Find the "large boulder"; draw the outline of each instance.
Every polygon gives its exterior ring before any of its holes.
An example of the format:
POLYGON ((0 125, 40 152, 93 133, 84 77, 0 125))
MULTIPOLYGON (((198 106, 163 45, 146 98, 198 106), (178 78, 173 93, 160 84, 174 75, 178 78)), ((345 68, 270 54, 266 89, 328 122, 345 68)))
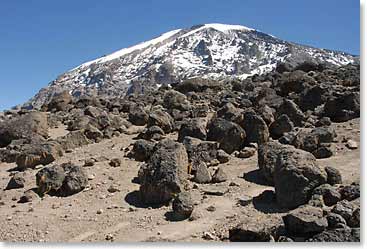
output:
POLYGON ((85 135, 83 131, 79 130, 77 131, 72 131, 67 134, 64 136, 57 138, 56 140, 62 147, 65 151, 74 149, 88 144, 92 142, 85 136, 85 135))
POLYGON ((27 144, 23 145, 21 152, 16 156, 16 162, 17 166, 20 170, 24 170, 27 168, 33 168, 38 165, 45 165, 49 164, 57 159, 63 155, 63 150, 61 146, 58 142, 54 141, 49 141, 39 144, 27 144))
POLYGON ((74 165, 70 163, 58 165, 44 168, 37 172, 36 177, 36 185, 37 183, 39 193, 43 195, 47 193, 53 194, 59 196, 67 196, 75 194, 83 190, 88 184, 88 180, 87 176, 82 167, 74 165))
POLYGON ((277 139, 284 135, 284 134, 293 130, 294 126, 293 122, 289 119, 288 115, 284 114, 282 114, 272 123, 271 124, 269 128, 272 138, 277 139))
POLYGON ((188 136, 198 138, 202 140, 206 140, 207 134, 206 127, 207 123, 205 118, 194 118, 189 120, 188 120, 181 125, 178 135, 178 141, 182 142, 185 137, 188 136))
POLYGON ((183 139, 183 143, 185 147, 188 154, 189 161, 194 163, 199 162, 209 162, 217 158, 217 154, 218 144, 217 142, 207 141, 203 141, 199 139, 187 136, 183 139))
POLYGON ((35 137, 39 137, 48 138, 48 130, 49 126, 48 123, 47 114, 43 112, 30 112, 15 118, 0 123, 0 147, 4 147, 11 143, 12 140, 23 139, 32 139, 35 137))
POLYGON ((307 240, 307 242, 360 242, 360 228, 354 229, 347 227, 344 228, 340 228, 328 230, 326 230, 318 234, 307 240))
POLYGON ((147 122, 147 126, 149 127, 153 126, 157 126, 161 128, 165 133, 169 133, 173 130, 174 126, 174 121, 172 117, 166 112, 159 109, 154 109, 150 114, 147 122))
POLYGON ((132 124, 140 126, 146 125, 148 121, 149 116, 141 105, 134 105, 130 107, 129 114, 129 120, 132 124))
POLYGON ((222 119, 218 118, 210 122, 208 129, 207 139, 211 141, 215 141, 219 143, 220 149, 222 149, 226 152, 230 154, 236 150, 241 150, 244 146, 246 138, 246 133, 239 125, 229 121, 222 119))
POLYGON ((277 111, 277 113, 279 116, 285 113, 294 124, 295 126, 299 126, 300 127, 306 119, 305 115, 304 114, 294 101, 287 99, 285 99, 281 105, 279 107, 277 111))
POLYGON ((189 164, 187 154, 185 147, 181 144, 168 139, 164 139, 155 146, 154 152, 147 163, 141 166, 139 173, 139 179, 141 184, 140 189, 140 194, 143 202, 147 204, 164 204, 171 200, 175 194, 182 192, 184 190, 184 186, 188 178, 188 166, 189 164))
POLYGON ((269 139, 269 131, 266 122, 261 118, 262 117, 251 112, 246 112, 244 115, 244 120, 243 118, 242 126, 244 129, 246 133, 246 142, 249 143, 253 142, 258 144, 262 144, 267 142, 269 139))
POLYGON ((269 184, 274 184, 274 173, 277 160, 279 154, 287 150, 293 150, 294 148, 293 146, 280 144, 279 142, 273 141, 269 141, 269 142, 262 144, 258 147, 258 166, 262 174, 269 184))
POLYGON ((182 111, 186 111, 190 109, 190 103, 185 95, 177 91, 173 90, 168 90, 170 91, 166 91, 163 98, 163 106, 167 109, 176 109, 182 111))
POLYGON ((48 111, 67 111, 68 109, 69 104, 71 104, 73 99, 69 92, 70 91, 64 91, 60 93, 53 96, 47 107, 48 111))
POLYGON ((274 240, 274 239, 271 234, 271 230, 260 223, 248 222, 244 222, 240 224, 229 230, 229 240, 233 242, 270 242, 274 240))
POLYGON ((189 192, 185 191, 177 194, 172 203, 172 208, 175 216, 174 218, 178 220, 182 220, 190 217, 194 209, 194 201, 193 201, 189 192))
POLYGON ((287 215, 283 216, 283 220, 285 225, 286 230, 289 234, 297 236, 310 236, 314 235, 323 231, 327 228, 328 224, 327 219, 323 215, 323 209, 306 205, 296 209, 292 211, 287 215))
POLYGON ((153 153, 154 149, 154 142, 149 141, 141 139, 139 139, 134 143, 133 148, 131 152, 131 155, 135 160, 140 161, 146 161, 150 158, 153 153))
POLYGON ((360 97, 359 93, 353 92, 347 92, 339 96, 334 97, 330 97, 326 102, 324 106, 324 115, 331 118, 332 121, 339 122, 343 122, 360 116, 360 97))
POLYGON ((314 189, 320 185, 326 183, 327 179, 327 174, 317 165, 316 158, 311 153, 297 149, 288 149, 282 152, 278 155, 274 172, 274 185, 278 204, 283 207, 290 208, 294 208, 307 203, 311 196, 314 189))

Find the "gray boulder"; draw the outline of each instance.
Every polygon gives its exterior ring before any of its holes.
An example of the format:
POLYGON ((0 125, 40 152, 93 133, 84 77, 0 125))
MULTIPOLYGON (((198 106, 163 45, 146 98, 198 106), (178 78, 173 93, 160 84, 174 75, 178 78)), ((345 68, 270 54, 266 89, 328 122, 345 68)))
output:
POLYGON ((229 121, 223 119, 217 118, 212 121, 209 125, 207 139, 211 141, 215 141, 219 143, 219 148, 230 154, 236 150, 241 150, 244 146, 246 138, 246 133, 239 125, 229 121))
POLYGON ((283 207, 290 208, 294 208, 307 203, 311 196, 314 189, 322 184, 326 183, 327 178, 326 173, 317 165, 316 158, 311 153, 297 149, 288 149, 280 153, 277 159, 274 174, 274 185, 278 204, 283 207))
POLYGON ((155 146, 154 152, 147 163, 141 166, 139 171, 140 189, 140 194, 143 202, 147 204, 163 204, 171 200, 174 196, 174 195, 183 191, 188 178, 187 172, 189 163, 185 147, 181 144, 168 139, 164 139, 155 146))

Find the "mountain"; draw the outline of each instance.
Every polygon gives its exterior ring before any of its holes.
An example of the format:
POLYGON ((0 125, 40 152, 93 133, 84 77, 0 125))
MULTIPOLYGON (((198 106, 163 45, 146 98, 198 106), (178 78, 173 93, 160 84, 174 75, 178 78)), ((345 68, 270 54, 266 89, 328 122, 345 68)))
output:
POLYGON ((155 88, 163 85, 177 83, 185 79, 196 77, 219 79, 234 77, 242 79, 254 74, 260 74, 273 70, 279 62, 287 62, 295 64, 306 60, 336 65, 342 65, 354 62, 356 58, 348 53, 316 48, 285 41, 268 34, 244 26, 219 24, 206 24, 194 26, 188 29, 178 29, 163 34, 156 38, 85 63, 61 75, 32 98, 26 105, 33 107, 39 107, 50 99, 54 94, 68 89, 75 96, 96 94, 108 97, 121 97, 133 92, 143 91, 149 88, 155 88))

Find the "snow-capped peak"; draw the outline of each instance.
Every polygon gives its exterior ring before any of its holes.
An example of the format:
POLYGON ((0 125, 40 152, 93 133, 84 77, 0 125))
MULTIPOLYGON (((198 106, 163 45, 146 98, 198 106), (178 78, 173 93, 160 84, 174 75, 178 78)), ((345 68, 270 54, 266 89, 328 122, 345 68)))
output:
POLYGON ((232 25, 216 23, 212 23, 208 24, 204 24, 204 27, 207 28, 212 28, 222 32, 226 32, 230 30, 235 30, 250 31, 254 31, 254 29, 250 28, 240 25, 232 25))
POLYGON ((165 33, 154 39, 140 43, 136 45, 126 48, 124 48, 113 53, 109 55, 104 56, 95 60, 94 60, 84 63, 77 67, 85 67, 90 65, 94 63, 103 63, 111 60, 116 59, 132 52, 149 47, 149 46, 154 45, 167 39, 179 32, 182 29, 177 29, 165 33))
POLYGON ((41 90, 30 102, 33 106, 39 106, 46 102, 57 92, 68 90, 77 96, 96 94, 112 97, 120 96, 135 91, 142 91, 162 85, 178 83, 185 79, 196 77, 212 78, 212 79, 235 78, 242 79, 251 75, 269 72, 280 62, 286 61, 296 63, 309 60, 337 65, 341 65, 354 62, 355 58, 345 53, 309 47, 285 41, 257 30, 240 25, 231 25, 215 23, 197 25, 190 28, 174 30, 163 34, 158 37, 131 47, 119 50, 111 54, 83 64, 61 75, 47 87, 41 90))

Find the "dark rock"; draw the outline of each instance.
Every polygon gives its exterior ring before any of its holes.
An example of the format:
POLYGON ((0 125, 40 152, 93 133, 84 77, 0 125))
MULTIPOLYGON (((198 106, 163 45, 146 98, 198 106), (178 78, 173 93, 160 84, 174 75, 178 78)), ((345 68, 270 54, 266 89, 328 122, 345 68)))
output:
POLYGON ((223 169, 224 168, 219 167, 215 172, 212 178, 212 182, 214 183, 218 183, 227 181, 228 178, 227 175, 223 169))
POLYGON ((323 209, 314 207, 306 205, 293 210, 285 216, 283 216, 283 220, 285 225, 285 228, 289 234, 297 236, 311 236, 315 234, 319 233, 323 231, 327 228, 328 224, 327 219, 323 215, 323 209))
POLYGON ((84 132, 84 133, 87 138, 96 142, 100 142, 102 139, 104 135, 103 134, 99 129, 92 125, 88 125, 84 132))
POLYGON ((345 220, 341 215, 333 213, 331 213, 326 216, 328 223, 328 227, 331 228, 337 228, 341 226, 342 225, 346 225, 346 221, 345 220))
POLYGON ((90 143, 90 140, 85 136, 83 131, 72 131, 62 137, 57 138, 56 140, 61 146, 65 151, 70 150, 86 145, 90 143))
POLYGON ((87 106, 84 111, 84 114, 93 118, 97 118, 103 114, 103 110, 97 107, 93 106, 87 106))
POLYGON ((331 157, 334 153, 334 152, 332 148, 333 147, 327 146, 323 146, 319 147, 311 153, 318 159, 328 158, 331 157))
POLYGON ((146 128, 143 132, 139 134, 137 138, 139 139, 152 140, 157 140, 157 141, 162 139, 165 134, 163 130, 160 127, 156 126, 153 126, 146 128))
POLYGON ((337 228, 339 229, 326 230, 321 233, 318 234, 306 241, 311 242, 360 242, 360 236, 359 229, 341 228, 337 228))
POLYGON ((156 143, 152 142, 146 140, 140 139, 135 142, 133 148, 131 152, 131 155, 135 160, 140 161, 146 161, 150 158, 153 153, 154 148, 155 144, 156 143))
POLYGON ((284 133, 286 133, 292 131, 294 127, 293 123, 286 114, 282 114, 271 124, 269 129, 270 131, 271 136, 275 139, 277 139, 284 135, 284 133))
POLYGON ((40 144, 28 144, 24 145, 21 152, 16 157, 16 162, 19 169, 24 170, 27 168, 33 168, 38 165, 45 165, 49 164, 57 159, 63 155, 63 150, 60 144, 55 141, 50 141, 40 144))
POLYGON ((212 179, 211 175, 208 169, 207 168, 206 164, 202 162, 199 162, 195 167, 195 172, 194 176, 193 181, 199 183, 210 183, 212 179))
POLYGON ((233 242, 268 242, 273 241, 273 238, 270 232, 270 229, 268 229, 264 226, 258 223, 251 223, 247 222, 239 225, 229 230, 229 240, 233 242))
POLYGON ((146 112, 142 106, 138 105, 134 105, 130 108, 129 115, 129 120, 132 124, 140 126, 146 125, 148 120, 149 116, 146 112))
POLYGON ((313 189, 327 182, 326 173, 318 167, 315 157, 312 154, 302 150, 296 149, 288 149, 281 152, 277 158, 274 173, 274 185, 278 204, 283 207, 290 208, 294 208, 308 202, 312 194, 313 189))
POLYGON ((42 112, 30 112, 15 118, 11 119, 0 123, 0 147, 4 147, 10 144, 12 140, 23 139, 29 139, 33 140, 35 136, 36 137, 40 137, 47 138, 48 136, 48 130, 49 126, 48 125, 47 114, 42 112))
POLYGON ((277 113, 279 116, 285 113, 294 124, 296 126, 302 126, 302 124, 306 119, 305 115, 303 113, 297 105, 296 103, 295 103, 291 100, 285 99, 281 105, 279 107, 277 111, 277 113))
POLYGON ((324 184, 314 189, 313 194, 314 195, 321 195, 325 204, 325 205, 330 206, 335 205, 337 202, 341 200, 341 195, 336 188, 328 184, 324 184))
POLYGON ((186 219, 190 217, 194 209, 194 203, 189 192, 182 192, 177 194, 172 203, 172 207, 174 212, 175 217, 179 220, 181 220, 186 219))
POLYGON ((331 212, 334 213, 341 215, 347 222, 351 219, 352 215, 353 215, 354 207, 349 201, 345 200, 339 202, 332 208, 331 212))
POLYGON ((217 158, 220 163, 227 163, 230 159, 230 155, 223 150, 221 150, 221 149, 217 151, 217 158))
POLYGON ((344 122, 349 120, 360 116, 360 97, 359 93, 353 92, 347 92, 339 96, 329 98, 326 102, 324 106, 324 115, 331 118, 332 121, 339 122, 344 122))
POLYGON ((254 156, 256 153, 256 148, 250 147, 246 147, 244 148, 235 155, 239 158, 248 158, 254 156))
POLYGON ((264 120, 259 116, 250 112, 246 112, 244 115, 244 119, 242 123, 241 123, 246 133, 246 142, 249 143, 253 142, 258 144, 262 144, 267 142, 269 139, 269 132, 268 127, 264 120))
POLYGON ((51 101, 49 102, 47 107, 48 111, 67 111, 68 109, 68 105, 72 103, 72 97, 69 92, 70 91, 64 91, 52 97, 51 101))
POLYGON ((360 185, 358 184, 350 184, 352 185, 343 186, 340 188, 340 192, 342 196, 342 199, 347 199, 345 200, 351 201, 360 197, 360 185))
POLYGON ((36 173, 36 181, 40 195, 41 194, 51 193, 60 196, 69 196, 77 193, 83 190, 88 184, 88 180, 87 176, 82 167, 74 165, 69 163, 44 168, 36 173))
POLYGON ((329 117, 323 117, 319 119, 315 124, 316 127, 330 126, 331 125, 331 121, 329 117))
POLYGON ((33 190, 31 189, 26 191, 25 191, 23 195, 21 197, 20 196, 19 203, 25 203, 35 201, 40 199, 39 195, 33 190))
POLYGON ((176 109, 181 111, 185 111, 190 109, 190 103, 185 95, 177 91, 173 90, 168 90, 170 91, 166 91, 163 98, 163 106, 167 109, 176 109))
POLYGON ((149 116, 147 124, 148 127, 155 126, 162 128, 162 130, 166 133, 173 131, 174 124, 174 120, 173 119, 168 113, 158 109, 154 110, 149 114, 149 116))
POLYGON ((110 160, 109 165, 112 167, 120 167, 121 165, 121 159, 117 158, 114 158, 110 160))
POLYGON ((342 183, 342 177, 340 171, 332 167, 328 166, 324 168, 327 174, 327 183, 331 185, 340 184, 342 183))
POLYGON ((69 196, 77 193, 81 191, 87 186, 88 182, 88 178, 82 167, 74 165, 69 163, 70 164, 63 164, 62 167, 64 168, 65 174, 65 178, 63 182, 63 184, 60 190, 60 195, 63 196, 69 196))
POLYGON ((5 189, 7 190, 14 189, 23 188, 25 183, 24 174, 22 173, 17 173, 12 176, 5 189))
POLYGON ((274 183, 274 172, 276 163, 278 156, 282 151, 287 150, 291 150, 295 149, 292 146, 288 145, 283 145, 279 143, 274 141, 270 141, 270 142, 260 145, 258 149, 258 166, 262 174, 270 185, 274 183))
POLYGON ((178 135, 178 141, 182 142, 185 137, 188 136, 201 139, 202 140, 206 140, 207 135, 206 126, 206 120, 203 118, 193 118, 183 123, 180 128, 178 135))
POLYGON ((242 113, 241 113, 243 110, 234 106, 232 103, 227 103, 217 111, 217 116, 220 118, 222 118, 235 123, 238 123, 242 121, 243 117, 242 113))
POLYGON ((210 162, 215 159, 217 158, 217 152, 218 146, 217 142, 205 141, 200 140, 200 139, 189 137, 184 137, 186 138, 182 141, 187 151, 190 163, 191 162, 210 162))
POLYGON ((213 120, 209 125, 208 133, 207 136, 208 140, 217 141, 219 144, 220 149, 222 149, 226 152, 230 154, 236 150, 242 149, 245 143, 246 135, 245 131, 238 125, 232 122, 222 119, 217 118, 213 120))
POLYGON ((140 190, 142 201, 148 204, 163 204, 172 199, 175 194, 182 192, 188 177, 187 173, 189 164, 187 154, 185 148, 182 144, 173 141, 169 139, 165 139, 156 144, 154 151, 155 151, 146 164, 142 165, 139 171, 139 178, 141 183, 140 190))
POLYGON ((348 221, 348 225, 351 227, 360 227, 360 209, 359 207, 353 211, 352 216, 348 221))

